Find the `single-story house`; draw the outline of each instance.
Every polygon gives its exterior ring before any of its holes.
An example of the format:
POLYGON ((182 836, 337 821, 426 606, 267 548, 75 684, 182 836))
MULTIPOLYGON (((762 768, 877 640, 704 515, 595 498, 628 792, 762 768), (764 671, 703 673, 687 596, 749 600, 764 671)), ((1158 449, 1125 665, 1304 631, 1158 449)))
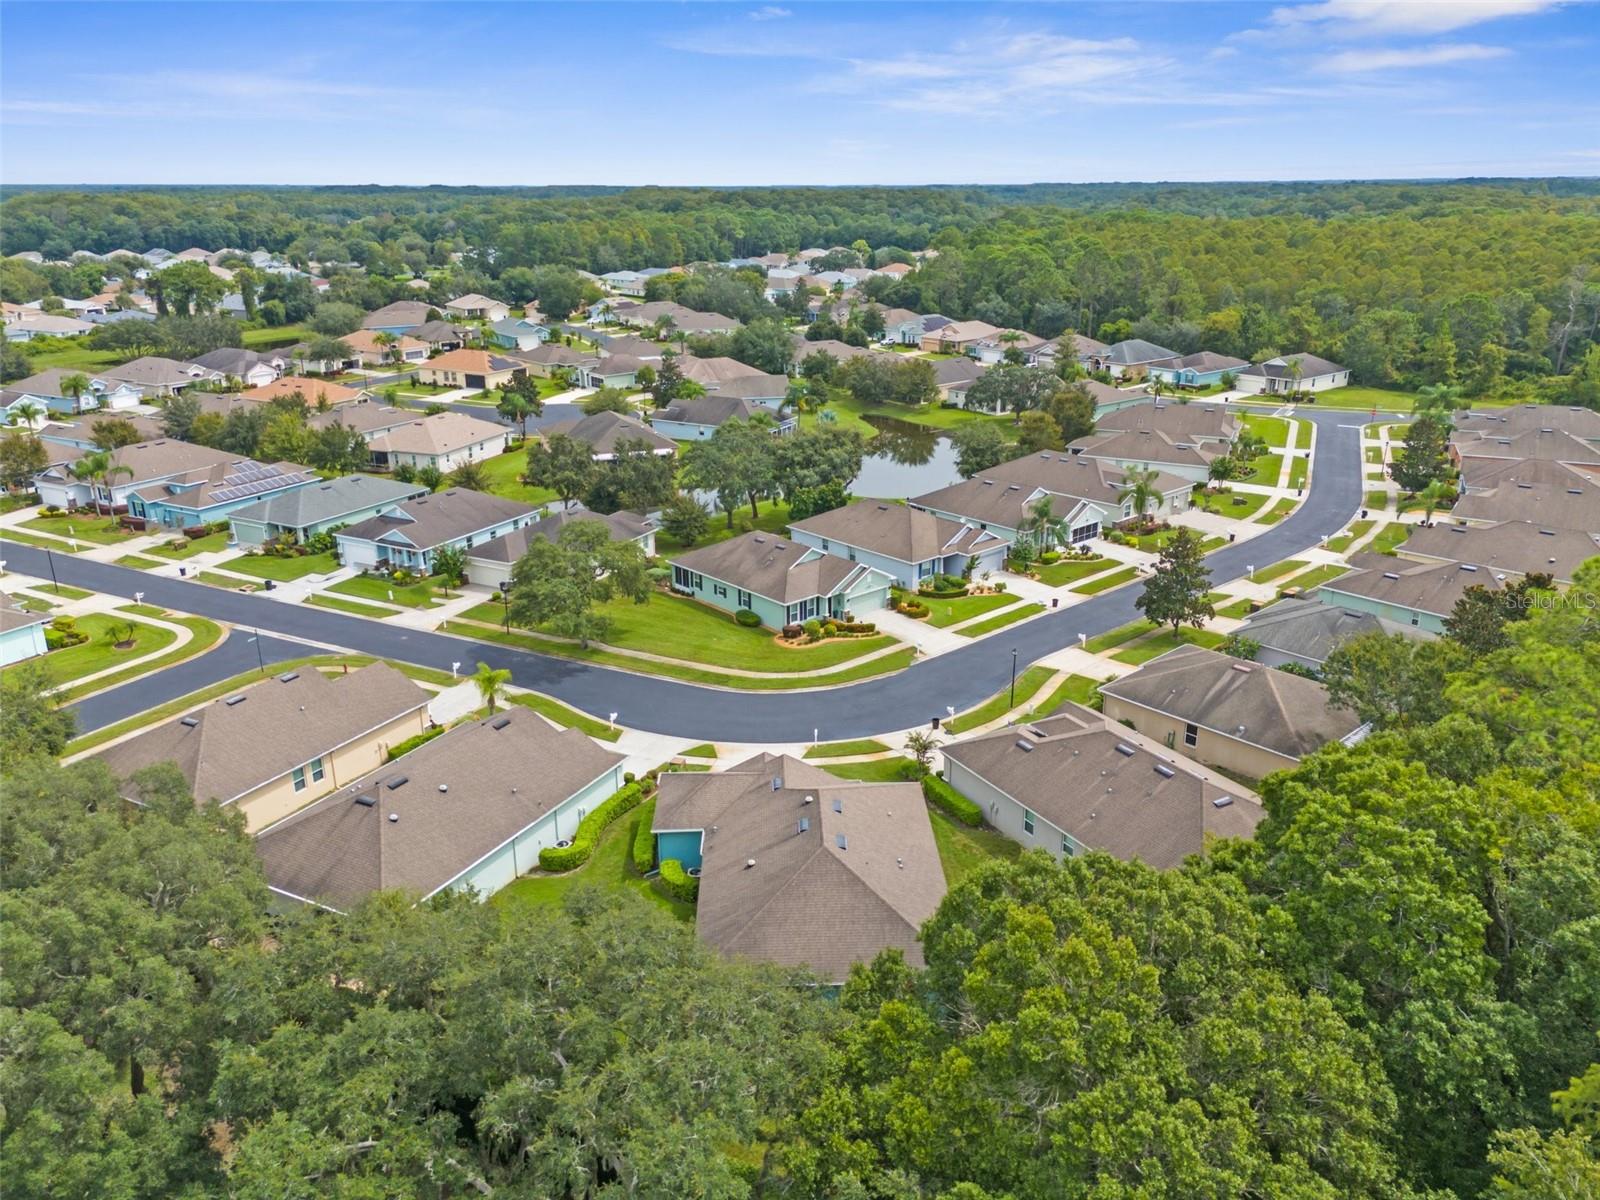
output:
POLYGON ((772 534, 754 532, 684 553, 672 560, 672 588, 730 613, 745 609, 753 610, 765 626, 780 628, 814 618, 858 618, 887 606, 893 578, 884 572, 772 534))
POLYGON ((945 359, 933 363, 936 385, 942 401, 960 407, 967 407, 968 390, 990 368, 973 358, 963 356, 957 358, 945 359))
POLYGON ((842 363, 854 358, 879 356, 893 352, 858 347, 837 339, 808 340, 802 335, 796 333, 793 337, 794 345, 794 371, 798 373, 808 357, 817 354, 824 354, 834 359, 836 363, 842 363))
POLYGON ((998 534, 906 505, 866 499, 794 522, 788 527, 794 542, 853 563, 860 562, 892 578, 902 588, 915 589, 920 582, 938 574, 962 575, 973 558, 975 573, 1002 569, 1011 543, 998 534))
POLYGON ((602 285, 610 292, 619 295, 643 297, 648 278, 638 272, 629 270, 620 270, 602 274, 599 278, 602 285))
POLYGON ((1319 671, 1333 651, 1346 642, 1369 633, 1398 634, 1420 638, 1433 636, 1413 626, 1394 622, 1374 614, 1322 603, 1314 599, 1286 598, 1248 616, 1238 632, 1239 636, 1256 641, 1261 647, 1254 660, 1272 668, 1292 664, 1319 671))
POLYGON ((1237 379, 1240 371, 1250 366, 1249 361, 1207 351, 1201 351, 1196 353, 1177 357, 1169 361, 1150 364, 1147 369, 1149 378, 1173 386, 1185 388, 1202 388, 1220 385, 1225 375, 1232 375, 1237 379))
POLYGON ((573 835, 581 818, 622 787, 622 756, 601 747, 575 729, 558 731, 534 711, 514 705, 489 717, 455 727, 280 822, 257 839, 256 846, 270 890, 280 899, 344 912, 376 890, 401 889, 423 900, 445 891, 462 891, 485 899, 537 865, 539 851, 573 835))
POLYGON ((1355 745, 1368 731, 1351 712, 1330 706, 1323 684, 1267 666, 1195 646, 1182 646, 1166 653, 1124 677, 1100 685, 1104 715, 1112 721, 1125 721, 1143 735, 1204 763, 1253 780, 1296 765, 1302 758, 1332 740, 1355 745))
POLYGON ((386 331, 376 330, 359 330, 338 339, 350 348, 351 356, 347 363, 369 368, 396 365, 396 359, 400 365, 415 365, 426 361, 429 354, 429 344, 408 334, 388 335, 396 340, 386 346, 377 340, 386 331))
POLYGON ((742 327, 742 323, 735 318, 716 313, 706 313, 691 309, 672 301, 654 301, 626 307, 617 306, 613 314, 621 323, 638 328, 653 327, 659 319, 664 321, 671 332, 687 334, 712 333, 730 333, 742 327))
MULTIPOLYGON (((749 420, 758 415, 770 419, 775 416, 769 409, 738 397, 716 393, 709 393, 702 396, 672 401, 667 408, 653 412, 649 418, 651 428, 660 435, 678 441, 704 440, 712 436, 718 427, 730 420, 749 420)), ((776 420, 774 434, 788 434, 796 428, 798 420, 792 416, 776 420)))
POLYGON ((626 355, 640 360, 655 368, 659 368, 664 355, 673 349, 659 342, 633 334, 606 334, 595 332, 590 335, 598 340, 603 355, 626 355))
POLYGON ((101 410, 117 411, 135 407, 143 402, 143 395, 138 387, 105 376, 59 368, 51 368, 10 383, 4 390, 4 405, 8 411, 22 401, 30 401, 51 412, 68 414, 101 410), (73 376, 87 377, 90 385, 78 396, 69 395, 64 385, 73 376))
POLYGON ((1142 386, 1121 388, 1093 379, 1080 379, 1071 386, 1085 389, 1095 404, 1095 419, 1097 423, 1108 415, 1132 407, 1144 405, 1153 401, 1154 397, 1142 386))
POLYGON ((738 378, 757 376, 765 377, 765 373, 756 368, 731 357, 722 356, 701 358, 690 353, 677 356, 677 366, 684 378, 699 384, 708 391, 720 389, 724 384, 738 378))
POLYGON ((1460 412, 1455 415, 1455 429, 1458 434, 1475 434, 1483 437, 1500 438, 1514 437, 1529 432, 1560 432, 1591 443, 1600 444, 1600 411, 1568 405, 1523 404, 1501 409, 1460 412))
POLYGON ((7 595, 0 593, 0 667, 9 666, 17 662, 44 655, 48 649, 43 629, 52 618, 47 614, 29 612, 18 605, 7 595))
POLYGON ((528 374, 543 378, 556 378, 580 366, 595 361, 595 356, 561 344, 550 343, 525 351, 508 351, 506 356, 524 367, 528 374))
POLYGON ((979 343, 1000 334, 1002 329, 983 321, 971 320, 950 322, 935 330, 923 334, 918 343, 922 350, 929 352, 965 354, 979 343))
POLYGON ((926 324, 927 317, 907 309, 895 307, 882 310, 884 330, 880 338, 883 343, 918 346, 924 334, 930 331, 926 324))
POLYGON ((446 474, 466 463, 495 457, 509 448, 513 430, 505 425, 453 411, 445 411, 394 426, 367 438, 374 468, 389 470, 404 466, 419 469, 431 466, 446 474))
POLYGON ((108 487, 79 479, 72 474, 69 460, 54 462, 35 476, 34 484, 43 505, 70 509, 98 504, 115 508, 127 505, 131 493, 148 485, 192 472, 262 465, 228 452, 167 438, 121 446, 109 454, 113 478, 108 487))
POLYGON ((1236 411, 1223 404, 1199 401, 1188 403, 1171 403, 1156 401, 1144 393, 1140 403, 1130 404, 1096 418, 1095 437, 1120 432, 1157 432, 1179 443, 1225 448, 1240 436, 1243 426, 1236 411))
POLYGON ((60 316, 40 312, 28 314, 19 319, 5 323, 3 333, 6 341, 25 342, 38 337, 77 337, 91 332, 97 327, 94 323, 74 317, 60 316))
POLYGON ((676 443, 656 431, 635 416, 608 411, 604 411, 544 427, 540 432, 546 437, 561 434, 590 447, 592 457, 597 461, 610 461, 617 457, 619 443, 625 440, 646 443, 654 455, 671 456, 677 453, 676 443))
POLYGON ((1479 476, 1465 471, 1463 478, 1467 485, 1450 512, 1453 519, 1494 525, 1507 520, 1529 521, 1543 527, 1577 529, 1600 529, 1600 473, 1593 474, 1557 463, 1534 460, 1500 465, 1491 473, 1479 476))
POLYGON ((287 462, 263 463, 247 459, 180 472, 127 493, 128 516, 142 520, 149 527, 183 529, 224 521, 234 512, 259 501, 318 483, 321 478, 308 468, 287 462))
POLYGON ((453 488, 402 503, 366 520, 339 530, 335 535, 341 562, 346 566, 364 569, 387 566, 432 572, 433 552, 443 545, 466 550, 531 524, 538 514, 534 507, 487 493, 453 488))
POLYGON ((550 340, 552 332, 548 325, 528 318, 503 317, 492 324, 488 333, 488 340, 499 347, 524 351, 534 349, 550 340))
POLYGON ((1068 703, 1057 715, 1019 727, 1007 727, 952 743, 943 748, 946 782, 980 807, 987 823, 1028 849, 1042 849, 1059 860, 1097 851, 1162 869, 1177 867, 1189 857, 1206 853, 1214 838, 1251 838, 1265 814, 1256 794, 1086 707, 1068 703))
POLYGON ((324 480, 315 485, 299 488, 233 511, 229 518, 234 538, 242 547, 260 546, 287 534, 301 544, 315 534, 366 520, 404 502, 429 494, 427 486, 358 474, 324 480))
MULTIPOLYGON (((1118 379, 1126 374, 1147 372, 1152 365, 1167 362, 1181 357, 1175 352, 1143 339, 1133 338, 1123 340, 1105 347, 1092 355, 1085 364, 1092 371, 1103 371, 1118 379)), ((1079 352, 1081 357, 1085 339, 1080 339, 1078 343, 1079 352)))
POLYGON ((270 383, 283 373, 284 366, 255 351, 237 348, 221 348, 190 360, 190 363, 205 370, 208 376, 219 375, 224 378, 238 380, 247 387, 256 387, 270 383))
POLYGON ((564 510, 548 511, 530 524, 475 547, 468 555, 468 582, 497 589, 501 582, 510 579, 512 570, 536 539, 555 540, 566 526, 579 521, 597 521, 605 524, 613 541, 630 541, 638 544, 647 556, 654 556, 656 524, 652 520, 639 514, 625 511, 611 514, 594 513, 578 503, 564 510))
POLYGON ((786 404, 790 382, 788 375, 757 373, 727 379, 706 387, 707 394, 741 399, 758 405, 774 413, 786 404))
POLYGON ((400 300, 367 314, 360 328, 373 331, 381 331, 397 334, 408 333, 429 322, 437 319, 437 310, 425 302, 412 300, 400 300))
POLYGON ((259 403, 265 403, 298 395, 310 409, 327 410, 366 402, 370 397, 369 390, 298 376, 283 376, 267 384, 239 393, 243 399, 259 403))
POLYGON ((1212 462, 1226 454, 1226 447, 1194 438, 1178 438, 1156 429, 1140 428, 1095 433, 1071 442, 1068 447, 1070 452, 1085 459, 1102 461, 1126 470, 1130 468, 1152 469, 1197 483, 1208 481, 1212 462))
POLYGON ((1493 475, 1509 463, 1539 461, 1558 463, 1592 473, 1600 470, 1600 445, 1556 429, 1530 429, 1514 435, 1495 436, 1458 432, 1452 434, 1449 444, 1450 458, 1471 480, 1470 486, 1479 486, 1483 478, 1493 475))
POLYGON ((1292 355, 1282 355, 1244 368, 1238 373, 1236 386, 1245 392, 1262 394, 1323 391, 1346 385, 1349 381, 1349 369, 1313 355, 1303 353, 1292 355))
POLYGON ((428 729, 430 694, 388 663, 376 662, 347 674, 330 677, 308 666, 247 686, 99 752, 95 757, 123 782, 123 796, 136 804, 141 798, 129 777, 145 767, 170 761, 178 766, 199 805, 213 800, 243 812, 249 831, 258 832, 331 791, 381 766, 390 748, 428 729))
POLYGON ((1569 583, 1580 564, 1600 554, 1600 531, 1545 526, 1525 521, 1510 521, 1488 526, 1437 523, 1415 529, 1397 551, 1400 558, 1434 564, 1461 562, 1476 564, 1493 571, 1520 575, 1549 574, 1559 583, 1569 583))
POLYGON ((921 791, 916 784, 847 781, 792 757, 759 754, 716 774, 671 772, 661 774, 653 821, 658 861, 676 860, 700 878, 695 929, 701 940, 725 956, 811 969, 827 984, 840 984, 855 964, 870 962, 882 949, 899 949, 911 965, 922 966, 919 928, 935 913, 946 891, 946 880, 921 791))
POLYGON ((218 381, 224 377, 221 372, 208 370, 198 365, 158 356, 143 356, 117 366, 108 368, 101 373, 105 378, 137 387, 145 397, 166 397, 179 394, 184 388, 199 380, 218 381))
POLYGON ((428 321, 409 331, 408 336, 426 344, 432 352, 442 352, 458 349, 465 345, 469 339, 469 332, 440 319, 428 321))
POLYGON ((419 415, 417 410, 397 408, 376 403, 345 406, 320 412, 312 411, 306 414, 306 426, 315 431, 337 424, 361 434, 364 440, 370 441, 374 436, 387 430, 416 421, 419 415))
POLYGON ((470 293, 447 301, 444 307, 447 312, 457 317, 484 321, 492 324, 506 319, 510 313, 510 306, 498 300, 476 293, 470 293))
POLYGON ((476 349, 458 349, 441 355, 423 364, 416 373, 420 382, 455 388, 490 390, 502 387, 525 372, 525 363, 476 349))
POLYGON ((1445 632, 1445 621, 1465 591, 1474 585, 1497 591, 1505 585, 1507 573, 1481 564, 1457 561, 1420 563, 1363 551, 1348 558, 1353 571, 1316 588, 1312 595, 1322 603, 1373 614, 1396 624, 1412 626, 1437 635, 1445 632))
POLYGON ((601 358, 591 358, 574 368, 574 379, 578 386, 589 388, 606 388, 631 389, 636 387, 638 374, 647 364, 640 360, 623 354, 611 354, 601 358))
MULTIPOLYGON (((1103 530, 1135 517, 1132 499, 1125 496, 1128 481, 1125 472, 1106 461, 1047 451, 1006 462, 984 471, 963 482, 910 499, 909 505, 989 531, 1011 542, 1037 502, 1046 495, 1054 499, 1053 514, 1068 524, 1070 545, 1082 544, 1100 536, 1103 530)), ((1166 519, 1188 508, 1193 485, 1186 479, 1159 471, 1154 484, 1160 499, 1146 514, 1166 519)))
POLYGON ((990 365, 1004 363, 1008 351, 1014 349, 1022 356, 1024 364, 1029 364, 1031 359, 1036 361, 1041 351, 1053 345, 1045 339, 1021 330, 1007 329, 978 341, 969 348, 967 353, 981 362, 990 365))

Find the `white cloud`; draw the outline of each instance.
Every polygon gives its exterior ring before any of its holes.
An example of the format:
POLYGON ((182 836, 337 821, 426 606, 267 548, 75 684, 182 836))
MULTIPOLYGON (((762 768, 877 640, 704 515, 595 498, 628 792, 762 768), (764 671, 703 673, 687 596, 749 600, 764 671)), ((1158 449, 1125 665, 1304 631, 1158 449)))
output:
POLYGON ((752 11, 748 15, 749 19, 755 21, 768 21, 786 18, 792 15, 791 10, 772 5, 768 5, 752 11))
POLYGON ((1502 18, 1531 15, 1559 7, 1565 0, 1320 0, 1320 2, 1281 7, 1273 10, 1269 19, 1274 26, 1331 26, 1341 34, 1380 36, 1400 34, 1435 35, 1502 18))
POLYGON ((1348 50, 1336 54, 1318 64, 1316 69, 1321 72, 1336 74, 1360 74, 1392 70, 1410 69, 1495 59, 1507 56, 1510 52, 1505 48, 1469 43, 1441 44, 1405 49, 1348 50))

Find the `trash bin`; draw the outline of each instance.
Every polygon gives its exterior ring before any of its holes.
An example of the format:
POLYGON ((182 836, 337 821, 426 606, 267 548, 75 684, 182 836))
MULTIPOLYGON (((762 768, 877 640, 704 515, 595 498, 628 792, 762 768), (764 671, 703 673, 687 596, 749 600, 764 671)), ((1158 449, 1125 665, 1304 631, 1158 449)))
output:
POLYGON ((940 727, 940 718, 936 716, 931 719, 931 728, 937 731, 940 727))

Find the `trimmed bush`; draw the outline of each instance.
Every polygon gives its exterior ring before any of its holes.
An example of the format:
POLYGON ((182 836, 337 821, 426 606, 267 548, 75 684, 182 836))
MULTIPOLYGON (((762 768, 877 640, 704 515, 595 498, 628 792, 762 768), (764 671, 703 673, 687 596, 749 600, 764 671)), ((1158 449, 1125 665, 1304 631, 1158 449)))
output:
POLYGON ((386 760, 391 762, 412 750, 432 740, 445 732, 446 727, 441 725, 432 728, 397 743, 388 750, 386 760))
POLYGON ((824 628, 822 622, 815 618, 805 620, 803 626, 807 640, 813 642, 821 640, 824 635, 824 628))
POLYGON ((662 862, 660 866, 660 881, 669 894, 675 898, 692 904, 697 902, 699 879, 689 876, 679 860, 669 859, 662 862))
POLYGON ((632 847, 632 859, 635 870, 641 875, 647 874, 654 867, 655 849, 655 842, 652 830, 655 800, 651 798, 643 802, 639 807, 637 820, 632 847))
POLYGON ((980 826, 983 822, 982 812, 978 805, 960 793, 942 778, 930 773, 922 778, 922 788, 926 800, 960 823, 972 827, 980 826))
POLYGON ((759 627, 761 623, 760 616, 750 609, 739 609, 735 614, 735 622, 741 626, 749 628, 759 627))
POLYGON ((637 782, 626 785, 585 816, 581 822, 571 845, 566 847, 548 847, 540 851, 539 860, 542 869, 554 872, 570 871, 584 864, 592 853, 601 833, 616 819, 636 807, 643 797, 643 789, 637 782))
POLYGON ((869 622, 836 622, 835 627, 839 632, 847 634, 875 634, 877 630, 876 624, 869 622))

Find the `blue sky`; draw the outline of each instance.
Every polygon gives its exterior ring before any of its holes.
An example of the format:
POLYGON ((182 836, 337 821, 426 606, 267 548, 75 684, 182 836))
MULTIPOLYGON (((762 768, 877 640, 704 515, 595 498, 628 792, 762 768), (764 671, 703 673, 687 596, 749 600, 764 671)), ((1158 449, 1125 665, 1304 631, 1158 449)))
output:
POLYGON ((0 2, 0 180, 40 183, 781 184, 1347 178, 1600 173, 1600 5, 1556 0, 1308 0, 1288 3, 760 4, 29 3, 0 2))

